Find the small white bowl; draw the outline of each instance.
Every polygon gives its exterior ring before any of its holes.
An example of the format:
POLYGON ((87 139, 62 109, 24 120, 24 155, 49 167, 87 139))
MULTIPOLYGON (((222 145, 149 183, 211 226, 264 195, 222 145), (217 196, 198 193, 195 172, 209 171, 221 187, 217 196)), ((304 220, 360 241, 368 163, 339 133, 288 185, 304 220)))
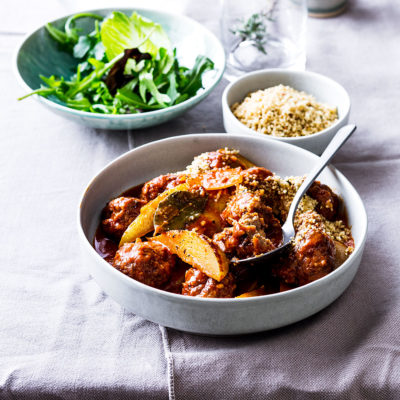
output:
POLYGON ((121 156, 107 166, 90 182, 81 199, 78 217, 78 227, 83 256, 82 263, 105 291, 125 308, 142 317, 165 326, 194 333, 217 335, 235 335, 262 331, 287 325, 303 319, 323 309, 339 297, 351 282, 359 266, 365 243, 367 228, 367 216, 362 201, 354 188, 346 178, 333 167, 327 168, 321 173, 319 180, 328 185, 343 198, 355 243, 355 250, 341 266, 327 276, 301 287, 284 292, 259 297, 236 299, 215 299, 184 296, 163 291, 143 284, 119 272, 98 255, 92 245, 95 232, 100 220, 101 211, 107 202, 129 188, 144 182, 160 174, 181 170, 192 161, 193 157, 203 152, 226 147, 239 149, 243 155, 258 165, 266 167, 281 176, 292 175, 303 175, 309 171, 318 158, 310 152, 278 141, 266 140, 256 136, 217 134, 197 134, 169 138, 139 147, 121 156))
POLYGON ((244 134, 261 136, 265 139, 290 143, 310 151, 316 154, 321 154, 338 130, 348 122, 350 110, 350 99, 348 93, 340 84, 329 78, 320 74, 308 71, 295 71, 279 69, 268 69, 247 74, 239 78, 227 86, 222 97, 222 105, 224 125, 226 132, 233 134, 244 134), (275 86, 281 84, 285 85, 314 96, 318 102, 325 103, 331 106, 337 107, 338 113, 338 120, 331 126, 317 133, 307 136, 282 138, 264 134, 255 131, 249 128, 238 120, 231 111, 231 107, 234 103, 242 101, 248 94, 257 90, 264 89, 275 86))

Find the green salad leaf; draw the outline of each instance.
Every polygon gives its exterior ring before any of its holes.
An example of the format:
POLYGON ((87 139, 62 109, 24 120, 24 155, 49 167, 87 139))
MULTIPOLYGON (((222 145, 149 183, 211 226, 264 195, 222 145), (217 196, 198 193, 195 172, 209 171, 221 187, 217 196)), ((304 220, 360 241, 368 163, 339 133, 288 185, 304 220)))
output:
POLYGON ((78 13, 68 18, 65 24, 64 28, 64 32, 54 27, 51 23, 46 23, 45 27, 50 36, 61 45, 67 48, 75 45, 79 40, 79 29, 75 25, 75 21, 82 18, 91 18, 98 21, 104 20, 102 16, 92 13, 78 13))
POLYGON ((160 24, 151 21, 139 15, 135 11, 130 18, 126 14, 119 12, 113 12, 110 17, 106 18, 103 23, 101 29, 101 39, 104 45, 106 54, 109 60, 121 53, 125 49, 138 48, 143 53, 150 53, 153 57, 157 56, 159 48, 165 48, 172 57, 172 51, 169 39, 160 24))

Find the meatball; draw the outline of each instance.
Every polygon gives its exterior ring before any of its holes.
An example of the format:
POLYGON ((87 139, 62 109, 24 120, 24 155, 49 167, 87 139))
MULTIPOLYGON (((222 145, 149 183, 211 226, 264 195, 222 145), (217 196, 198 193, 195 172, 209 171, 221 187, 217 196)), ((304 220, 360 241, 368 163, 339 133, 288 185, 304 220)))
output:
POLYGON ((156 242, 146 242, 136 241, 138 242, 124 244, 117 252, 114 258, 114 267, 130 277, 136 280, 153 287, 159 288, 169 280, 173 269, 175 265, 175 257, 164 244, 156 242))
POLYGON ((246 187, 248 185, 252 186, 256 186, 259 184, 264 182, 269 176, 273 176, 273 173, 267 169, 262 167, 252 167, 241 172, 242 177, 243 179, 243 183, 246 187))
POLYGON ((337 195, 327 186, 316 181, 311 186, 307 192, 307 194, 318 202, 316 209, 317 212, 324 216, 327 220, 333 221, 337 218, 339 210, 339 199, 337 195))
POLYGON ((240 225, 249 226, 256 226, 257 231, 263 236, 271 240, 274 246, 278 246, 282 240, 282 230, 279 220, 274 215, 271 207, 265 205, 260 196, 252 192, 246 191, 240 191, 232 197, 222 214, 223 221, 233 224, 235 227, 235 221, 241 221, 240 225))
POLYGON ((280 242, 282 237, 282 231, 279 232, 280 236, 279 240, 274 239, 274 243, 269 237, 268 239, 265 232, 263 229, 263 223, 257 213, 253 213, 249 214, 244 214, 239 220, 234 222, 232 227, 228 227, 213 236, 213 241, 228 257, 241 259, 255 256, 275 249, 280 242))
POLYGON ((130 224, 138 215, 142 206, 146 203, 141 200, 133 197, 118 197, 108 203, 103 212, 102 229, 103 227, 104 232, 113 237, 119 239, 130 224))
POLYGON ((266 226, 275 224, 279 225, 279 221, 274 217, 271 207, 267 206, 262 200, 260 196, 252 192, 246 191, 238 191, 230 200, 221 215, 224 221, 231 224, 235 221, 237 221, 245 214, 252 213, 256 213, 259 215, 262 226, 266 226))
POLYGON ((225 149, 218 149, 220 150, 209 152, 203 153, 198 156, 194 158, 193 162, 187 167, 187 171, 194 173, 198 173, 221 168, 240 168, 244 169, 245 165, 238 155, 236 151, 225 149))
POLYGON ((225 167, 233 168, 242 167, 242 163, 239 160, 235 153, 222 149, 216 150, 218 151, 208 153, 207 162, 210 169, 219 168, 227 168, 225 167))
POLYGON ((236 287, 235 281, 233 275, 229 273, 219 282, 209 277, 201 271, 194 268, 191 268, 186 271, 185 277, 185 281, 182 286, 182 295, 191 296, 215 298, 228 298, 233 297, 233 294, 236 287))
POLYGON ((333 240, 325 233, 316 229, 308 229, 296 243, 294 250, 295 257, 298 264, 298 280, 300 285, 302 285, 318 279, 330 273, 335 268, 335 254, 336 252, 333 240))
POLYGON ((277 190, 276 179, 272 172, 267 169, 259 167, 254 167, 246 170, 242 172, 242 178, 241 187, 246 189, 248 191, 258 195, 262 199, 263 203, 271 207, 275 215, 280 215, 279 211, 281 207, 281 197, 277 190))
POLYGON ((184 182, 184 175, 168 174, 166 175, 162 175, 155 178, 147 182, 143 187, 141 193, 141 197, 145 202, 149 202, 155 198, 160 194, 166 190, 175 187, 184 182))
POLYGON ((336 250, 333 240, 326 234, 323 231, 310 227, 305 230, 297 234, 295 244, 289 254, 280 258, 275 264, 273 268, 273 274, 278 277, 285 284, 293 286, 303 285, 318 279, 330 273, 335 268, 336 250))

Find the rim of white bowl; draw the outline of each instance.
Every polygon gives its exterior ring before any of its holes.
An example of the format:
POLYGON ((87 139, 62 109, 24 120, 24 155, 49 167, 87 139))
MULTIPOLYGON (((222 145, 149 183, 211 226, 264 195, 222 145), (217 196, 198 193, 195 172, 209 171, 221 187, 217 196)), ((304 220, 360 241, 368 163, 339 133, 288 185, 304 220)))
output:
MULTIPOLYGON (((223 61, 221 70, 215 70, 217 76, 208 88, 203 88, 194 96, 178 104, 168 107, 156 110, 135 114, 104 114, 78 110, 69 107, 43 97, 36 94, 32 96, 35 100, 42 102, 47 106, 53 108, 82 117, 87 117, 97 119, 113 119, 111 120, 126 119, 131 120, 138 119, 142 119, 149 116, 155 116, 187 106, 188 107, 207 96, 221 80, 224 74, 226 66, 226 56, 222 44, 215 34, 200 23, 187 16, 158 10, 154 8, 138 7, 133 8, 129 7, 120 7, 112 8, 107 7, 95 9, 78 11, 81 13, 93 13, 101 11, 107 11, 111 12, 121 10, 138 11, 136 12, 146 11, 155 12, 173 18, 178 18, 202 28, 206 34, 213 38, 219 49, 218 51, 221 55, 223 61)), ((18 67, 18 56, 21 48, 28 39, 46 25, 41 24, 25 35, 24 35, 14 51, 12 69, 21 87, 28 91, 37 90, 30 87, 21 76, 18 67)), ((76 13, 71 13, 53 20, 49 23, 53 23, 66 18, 76 13)))
MULTIPOLYGON (((227 112, 229 117, 236 125, 238 129, 243 129, 250 134, 283 142, 291 142, 295 143, 297 141, 311 140, 316 137, 322 136, 329 131, 333 130, 349 116, 351 108, 351 102, 349 94, 343 86, 333 79, 317 72, 309 71, 301 71, 282 69, 262 69, 247 74, 231 82, 225 89, 222 96, 222 106, 227 112), (238 120, 232 112, 227 100, 228 93, 232 88, 240 82, 251 80, 254 76, 265 75, 273 75, 275 74, 295 75, 312 77, 323 80, 335 85, 343 94, 347 104, 345 113, 341 116, 330 126, 319 132, 310 135, 297 137, 278 137, 261 133, 250 128, 238 120)), ((226 132, 229 134, 237 134, 232 132, 226 132)))
MULTIPOLYGON (((270 298, 281 298, 290 297, 301 291, 310 290, 312 287, 320 285, 325 281, 335 279, 335 276, 341 273, 363 249, 367 237, 368 223, 368 218, 364 204, 360 196, 355 188, 347 178, 338 170, 334 166, 329 166, 340 180, 342 180, 353 189, 361 206, 359 211, 363 214, 361 223, 365 224, 360 242, 357 244, 353 252, 346 261, 333 271, 321 278, 302 286, 297 287, 286 291, 254 297, 244 298, 202 298, 182 295, 173 293, 152 287, 133 279, 114 268, 98 254, 92 244, 84 233, 81 221, 81 217, 82 203, 84 202, 86 194, 101 176, 106 173, 109 167, 113 164, 124 158, 131 157, 131 154, 137 150, 153 146, 153 145, 178 140, 186 140, 194 137, 209 138, 214 138, 218 135, 228 135, 225 133, 210 133, 206 134, 196 133, 179 136, 174 136, 142 145, 127 152, 116 158, 110 162, 104 167, 91 179, 81 195, 78 205, 77 222, 80 239, 85 243, 85 247, 92 257, 96 257, 102 265, 128 284, 133 287, 138 286, 160 296, 162 296, 178 301, 188 301, 202 303, 230 303, 234 304, 263 302, 270 298)), ((279 146, 295 148, 297 152, 304 153, 307 157, 320 158, 312 152, 284 142, 280 142, 279 146)), ((241 134, 234 137, 241 137, 248 141, 250 136, 241 134)), ((256 137, 252 139, 264 141, 256 137)))

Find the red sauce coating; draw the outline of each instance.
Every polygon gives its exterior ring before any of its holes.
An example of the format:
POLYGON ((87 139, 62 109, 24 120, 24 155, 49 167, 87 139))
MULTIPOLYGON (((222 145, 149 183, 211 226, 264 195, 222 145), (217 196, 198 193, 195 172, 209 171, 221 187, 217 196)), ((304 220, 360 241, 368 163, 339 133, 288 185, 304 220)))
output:
POLYGON ((244 168, 243 164, 235 154, 225 152, 225 151, 220 149, 220 150, 209 152, 207 159, 207 163, 210 169, 228 168, 238 168, 236 167, 244 168))
POLYGON ((123 273, 138 281, 154 287, 160 287, 170 279, 175 263, 175 257, 166 246, 157 242, 145 242, 137 241, 134 243, 126 243, 119 248, 115 255, 113 263, 114 267, 123 273))
MULTIPOLYGON (((233 297, 246 292, 257 291, 261 286, 266 293, 288 290, 320 278, 329 273, 340 264, 336 255, 336 245, 328 235, 320 230, 307 229, 288 254, 273 262, 270 267, 261 272, 238 268, 231 264, 230 271, 222 281, 218 282, 196 269, 178 259, 162 243, 142 241, 126 244, 118 249, 118 242, 123 232, 139 213, 142 206, 167 189, 174 187, 185 181, 185 175, 165 174, 126 191, 119 197, 110 201, 103 210, 103 218, 99 225, 94 238, 94 248, 108 262, 123 273, 141 282, 160 289, 189 296, 210 297, 233 297)), ((270 206, 268 197, 250 189, 274 174, 262 167, 252 167, 247 169, 236 155, 219 150, 208 153, 207 164, 215 170, 203 175, 206 179, 201 188, 207 192, 208 198, 206 207, 202 215, 185 228, 208 236, 229 258, 248 258, 271 250, 280 245, 282 238, 281 223, 275 216, 270 206)), ((319 203, 314 210, 332 222, 339 219, 347 223, 346 213, 342 202, 328 186, 315 182, 307 193, 319 203)), ((347 245, 354 246, 353 238, 349 238, 347 245)))
POLYGON ((94 242, 93 244, 96 251, 100 256, 108 262, 112 263, 116 252, 118 249, 118 243, 112 239, 106 236, 100 224, 96 231, 94 238, 94 242))
POLYGON ((153 200, 155 198, 161 193, 167 189, 173 188, 173 187, 177 186, 184 181, 184 177, 179 175, 171 174, 162 175, 155 178, 144 184, 142 188, 140 198, 146 202, 153 200))
POLYGON ((236 286, 234 278, 232 274, 228 273, 222 281, 218 282, 195 268, 191 268, 186 271, 185 278, 182 288, 182 294, 188 296, 216 298, 228 298, 232 297, 236 286))
POLYGON ((322 184, 318 181, 315 181, 311 186, 307 192, 309 196, 318 201, 317 211, 327 219, 333 221, 338 218, 340 202, 338 196, 326 185, 322 184))
POLYGON ((103 210, 103 216, 102 225, 104 232, 113 237, 119 239, 130 224, 139 214, 141 207, 146 203, 138 198, 121 196, 110 201, 103 210))

